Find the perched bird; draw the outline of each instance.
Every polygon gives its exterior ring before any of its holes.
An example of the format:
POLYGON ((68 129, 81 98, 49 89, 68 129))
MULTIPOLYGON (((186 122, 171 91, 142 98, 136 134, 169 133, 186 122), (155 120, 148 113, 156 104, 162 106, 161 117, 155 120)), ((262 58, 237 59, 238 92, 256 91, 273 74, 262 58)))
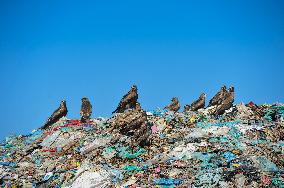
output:
POLYGON ((176 112, 180 109, 180 105, 179 101, 177 97, 173 97, 171 100, 171 103, 163 109, 167 109, 167 110, 176 112))
POLYGON ((132 89, 125 95, 124 95, 115 111, 111 112, 114 113, 122 113, 126 110, 132 108, 130 109, 134 109, 136 106, 137 100, 138 98, 137 87, 138 86, 134 85, 130 88, 132 89))
POLYGON ((187 112, 190 111, 190 105, 186 104, 184 107, 184 108, 183 112, 187 112))
POLYGON ((191 110, 193 111, 197 111, 197 110, 205 107, 205 100, 206 94, 204 93, 202 93, 197 100, 192 103, 191 106, 191 110))
POLYGON ((92 106, 88 98, 85 97, 80 100, 82 101, 80 113, 81 117, 81 122, 85 123, 89 120, 92 113, 92 106))
POLYGON ((222 86, 220 90, 209 102, 209 103, 208 107, 213 106, 214 106, 221 103, 223 100, 223 99, 227 92, 226 86, 222 86))
POLYGON ((232 107, 234 100, 234 87, 230 87, 229 90, 224 97, 223 101, 217 106, 215 111, 215 115, 220 115, 224 113, 224 112, 232 107))
POLYGON ((54 111, 52 115, 48 118, 47 122, 42 126, 42 129, 46 129, 47 128, 51 125, 55 123, 61 118, 67 115, 68 110, 67 109, 66 102, 65 100, 61 101, 60 106, 60 107, 54 111))

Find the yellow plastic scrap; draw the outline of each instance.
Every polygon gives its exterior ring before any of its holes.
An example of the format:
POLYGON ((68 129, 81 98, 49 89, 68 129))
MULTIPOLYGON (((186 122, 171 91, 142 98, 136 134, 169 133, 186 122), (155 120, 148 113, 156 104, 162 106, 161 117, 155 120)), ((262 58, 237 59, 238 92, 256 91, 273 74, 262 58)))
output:
POLYGON ((237 163, 233 163, 232 166, 237 167, 239 167, 241 165, 237 163))
POLYGON ((241 151, 237 149, 233 149, 235 150, 232 150, 232 153, 236 155, 240 155, 241 153, 241 151))
POLYGON ((273 138, 273 135, 270 129, 266 128, 265 127, 264 131, 267 137, 268 136, 270 137, 273 138))
POLYGON ((190 119, 190 123, 194 123, 196 120, 196 116, 192 116, 190 119))

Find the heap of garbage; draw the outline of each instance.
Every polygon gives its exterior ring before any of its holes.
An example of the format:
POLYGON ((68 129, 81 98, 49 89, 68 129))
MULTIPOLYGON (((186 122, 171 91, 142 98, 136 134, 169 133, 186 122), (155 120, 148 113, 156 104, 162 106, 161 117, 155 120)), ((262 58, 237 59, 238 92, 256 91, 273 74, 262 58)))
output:
MULTIPOLYGON (((128 104, 126 95, 121 102, 111 118, 90 118, 91 110, 90 102, 85 98, 82 107, 80 120, 61 117, 55 122, 50 118, 44 126, 26 135, 10 136, 0 143, 0 186, 5 187, 55 187, 76 188, 97 187, 101 188, 112 187, 134 188, 139 187, 227 187, 284 187, 284 104, 273 104, 257 105, 252 102, 245 104, 236 104, 226 105, 226 109, 220 107, 228 98, 216 103, 211 100, 208 108, 203 105, 206 96, 202 94, 199 99, 190 105, 186 105, 183 112, 179 112, 180 105, 177 98, 173 98, 172 103, 163 109, 158 108, 152 111, 144 111, 137 101, 138 96, 134 95, 135 100, 128 104)), ((63 101, 62 106, 66 107, 63 101)))

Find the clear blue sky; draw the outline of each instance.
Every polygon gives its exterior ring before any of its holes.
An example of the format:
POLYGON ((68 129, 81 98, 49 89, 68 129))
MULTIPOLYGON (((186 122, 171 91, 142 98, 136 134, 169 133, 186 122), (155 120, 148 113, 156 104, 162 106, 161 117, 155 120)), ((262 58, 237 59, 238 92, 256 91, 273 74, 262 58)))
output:
POLYGON ((70 118, 79 118, 80 98, 87 95, 93 104, 94 116, 109 116, 121 98, 134 83, 138 85, 140 102, 145 109, 165 106, 173 96, 179 97, 182 104, 189 103, 205 91, 210 99, 222 84, 234 85, 236 89, 236 102, 253 100, 258 103, 284 102, 284 76, 284 0, 223 0, 169 1, 165 0, 121 1, 59 1, 12 1, 0 1, 0 104, 1 124, 0 139, 11 133, 26 133, 35 128, 40 127, 59 104, 62 99, 66 99, 70 118))

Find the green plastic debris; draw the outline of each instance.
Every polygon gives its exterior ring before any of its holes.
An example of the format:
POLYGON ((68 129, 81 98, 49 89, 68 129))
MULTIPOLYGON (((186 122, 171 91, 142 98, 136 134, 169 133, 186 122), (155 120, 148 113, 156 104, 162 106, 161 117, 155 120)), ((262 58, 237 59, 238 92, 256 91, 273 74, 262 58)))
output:
POLYGON ((70 127, 64 127, 60 129, 62 132, 71 132, 72 130, 72 128, 70 127))
POLYGON ((214 154, 210 153, 194 152, 192 155, 192 157, 201 161, 202 161, 201 165, 199 166, 202 168, 211 168, 216 166, 217 165, 213 163, 212 164, 211 159, 217 155, 213 153, 214 154))
POLYGON ((14 146, 11 144, 6 144, 4 147, 5 149, 12 148, 14 146))
POLYGON ((200 187, 213 188, 217 187, 217 185, 221 178, 221 174, 222 170, 217 168, 218 169, 210 170, 203 170, 199 171, 196 175, 196 179, 195 186, 200 187))
POLYGON ((237 121, 226 122, 210 123, 202 122, 198 122, 196 125, 197 128, 208 128, 214 126, 220 127, 225 126, 231 127, 241 123, 241 120, 235 120, 237 121))
POLYGON ((128 165, 130 166, 126 166, 122 169, 128 172, 136 171, 140 171, 143 169, 133 165, 128 165))
POLYGON ((221 137, 211 137, 209 140, 209 142, 214 142, 212 143, 217 142, 225 143, 229 142, 229 141, 228 137, 224 136, 219 136, 221 137))
POLYGON ((270 121, 274 120, 272 118, 272 115, 277 114, 282 117, 284 117, 284 106, 275 106, 271 107, 271 109, 266 110, 264 117, 266 120, 270 121))
POLYGON ((266 111, 264 118, 269 121, 272 121, 272 115, 274 112, 274 110, 270 109, 266 111))
POLYGON ((273 185, 280 188, 284 188, 284 182, 276 178, 273 178, 272 181, 272 185, 273 185))
POLYGON ((208 123, 207 122, 209 121, 208 117, 204 116, 206 115, 200 114, 197 116, 198 122, 208 123))
POLYGON ((229 130, 229 134, 233 139, 237 139, 238 140, 242 135, 242 133, 235 127, 231 127, 230 132, 229 130))
POLYGON ((128 147, 123 147, 121 148, 120 149, 119 156, 123 158, 127 158, 132 159, 136 158, 141 155, 145 153, 147 151, 143 148, 140 148, 132 153, 129 149, 128 147))
POLYGON ((116 153, 116 151, 114 147, 109 147, 105 148, 105 150, 103 152, 103 156, 107 158, 112 158, 116 153))
POLYGON ((251 143, 253 145, 263 144, 267 144, 269 142, 267 140, 263 140, 259 139, 261 140, 252 140, 251 143))

